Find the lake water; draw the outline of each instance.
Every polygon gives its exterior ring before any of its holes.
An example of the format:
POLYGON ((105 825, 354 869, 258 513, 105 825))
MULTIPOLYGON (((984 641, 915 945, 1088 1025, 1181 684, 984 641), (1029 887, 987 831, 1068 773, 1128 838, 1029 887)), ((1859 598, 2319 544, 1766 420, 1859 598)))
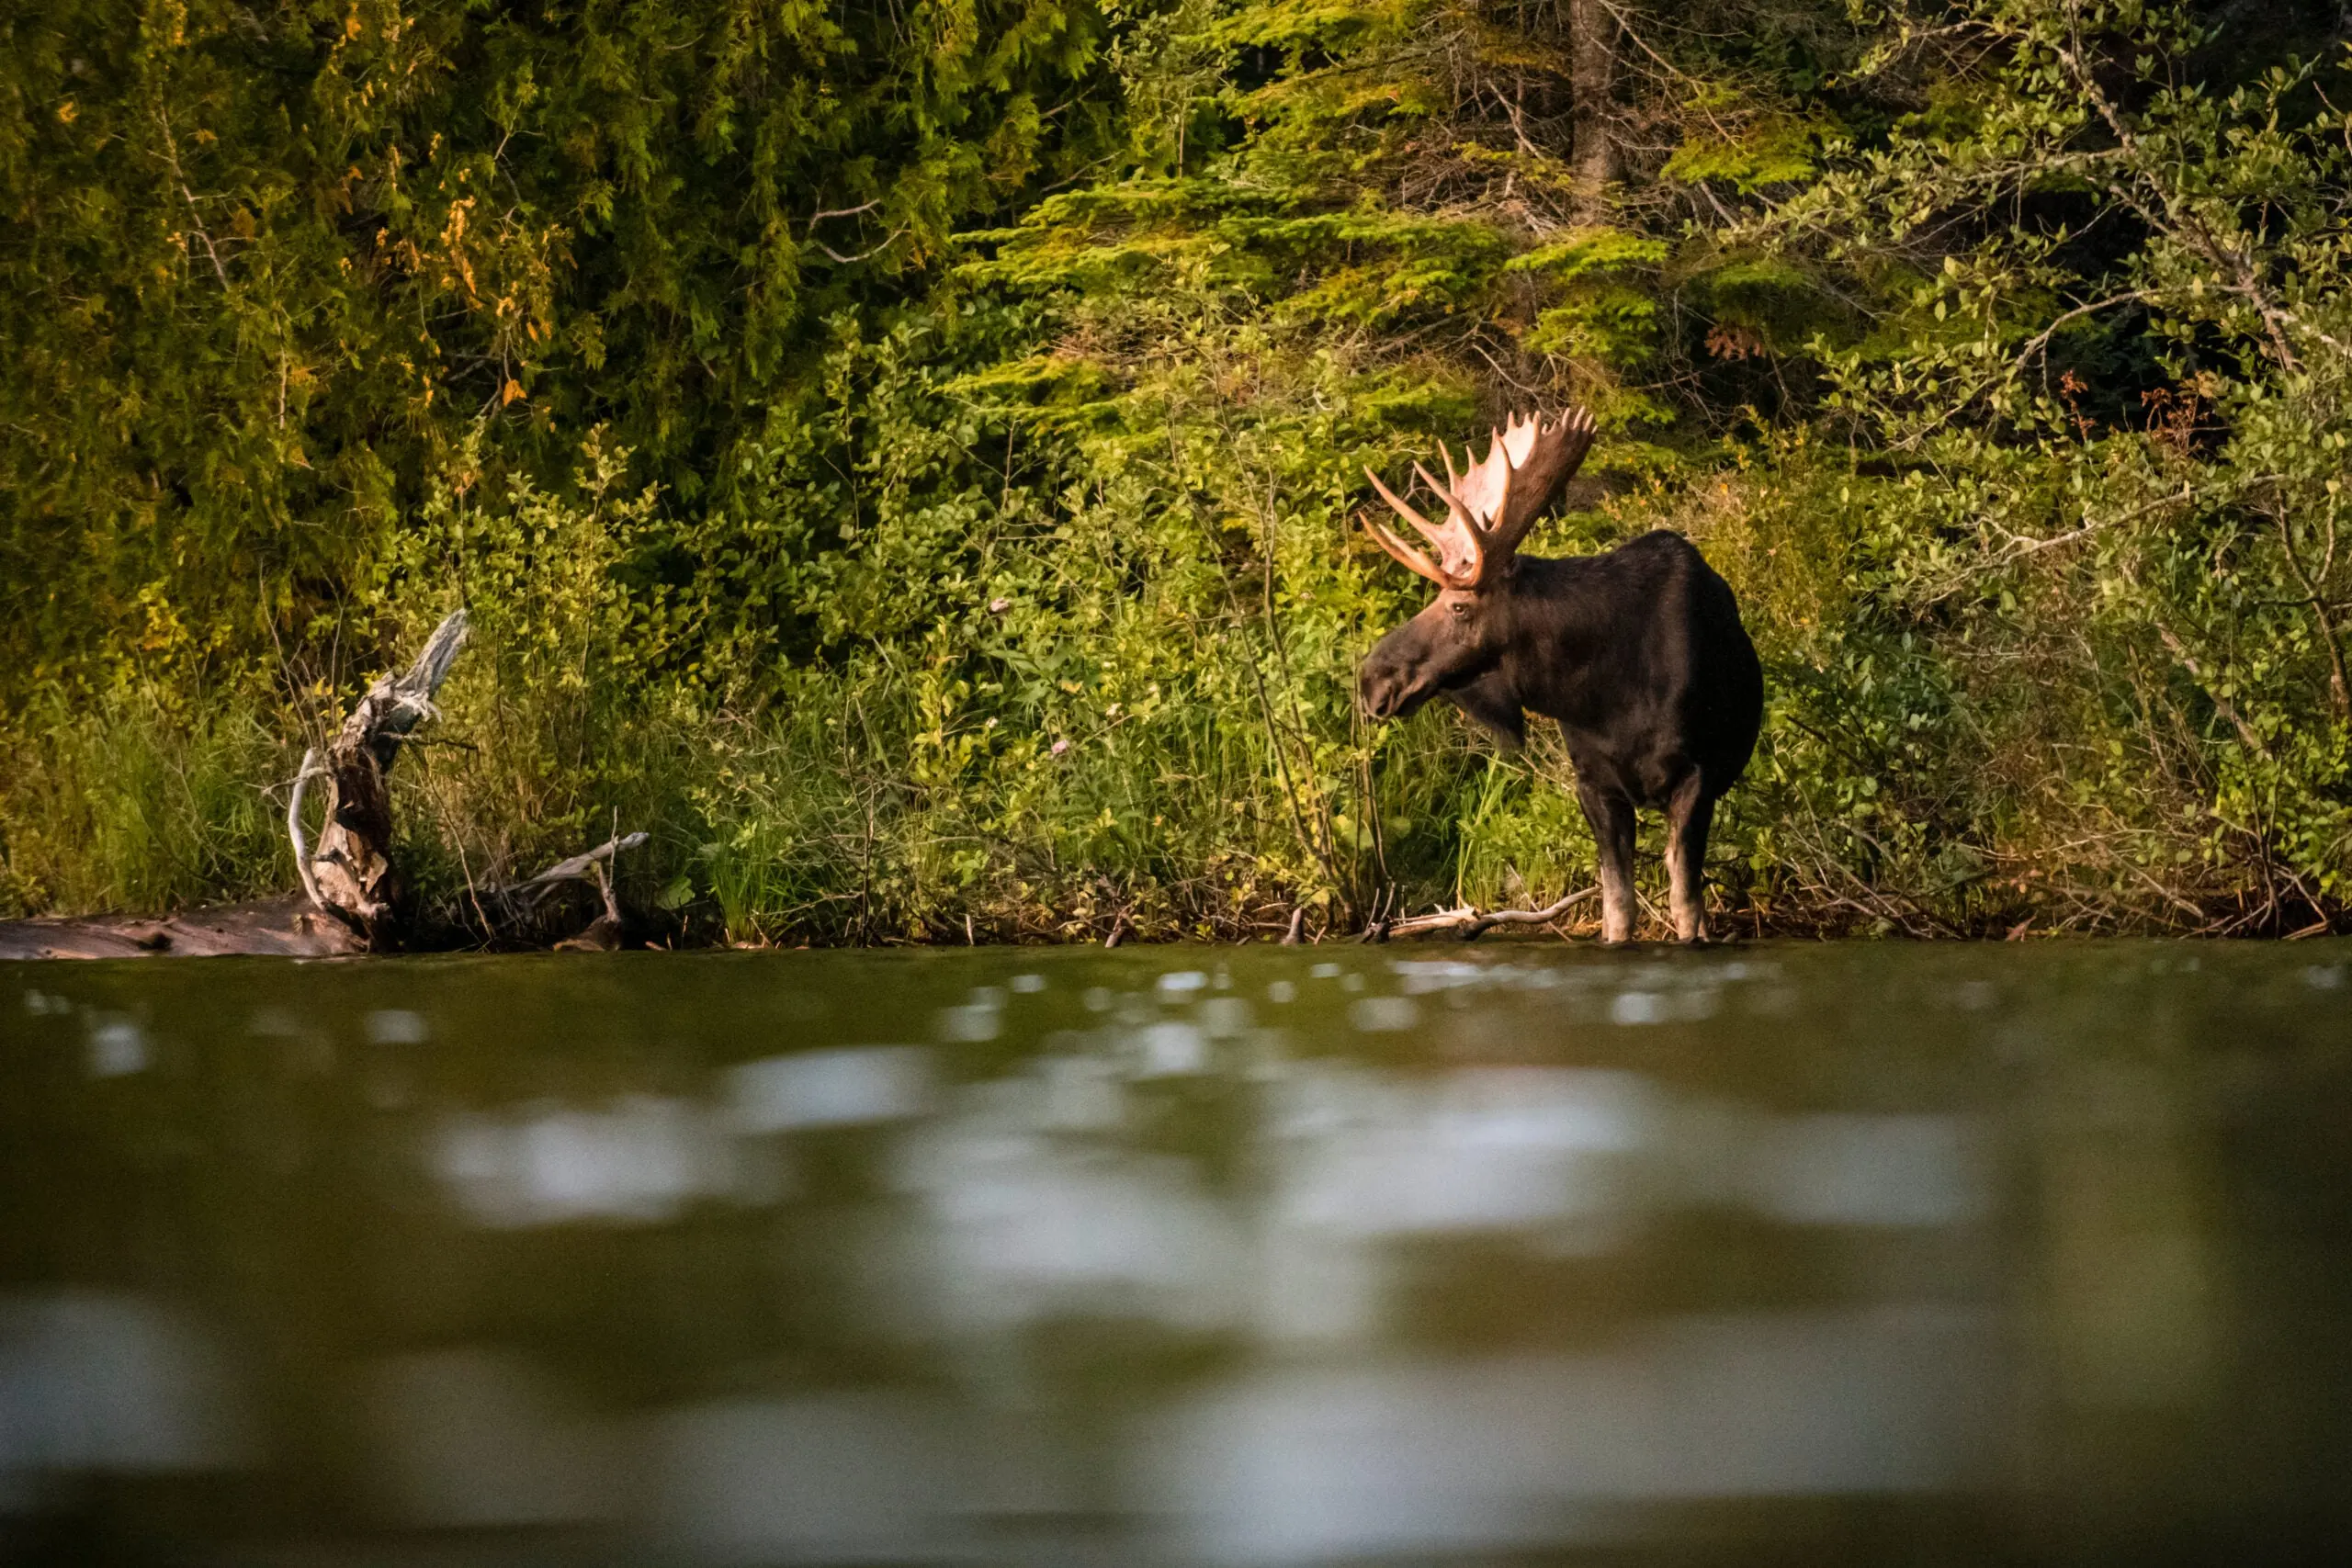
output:
POLYGON ((303 1564, 1943 1562, 2343 1560, 2352 1531, 2352 949, 2324 945, 1800 946, 1615 954, 1526 945, 571 956, 304 964, 229 961, 0 966, 0 1562, 303 1564))

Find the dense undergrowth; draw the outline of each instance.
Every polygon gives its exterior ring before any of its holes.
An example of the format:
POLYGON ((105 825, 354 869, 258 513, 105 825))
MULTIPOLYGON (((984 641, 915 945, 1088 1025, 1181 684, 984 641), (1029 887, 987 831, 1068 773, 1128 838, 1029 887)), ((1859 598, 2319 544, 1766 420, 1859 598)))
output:
POLYGON ((469 892, 629 827, 651 831, 627 890, 686 936, 825 942, 1278 932, 1302 903, 1319 931, 1439 901, 1536 901, 1589 882, 1591 853, 1554 737, 1502 755, 1448 712, 1370 728, 1351 705, 1353 662, 1420 592, 1351 526, 1363 478, 1536 400, 1589 401, 1610 434, 1532 551, 1589 551, 1657 525, 1686 531, 1735 585, 1769 670, 1767 736, 1719 822, 1710 872, 1735 931, 2308 930, 2335 915, 2352 873, 2350 562, 2336 540, 2352 366, 2351 155, 2333 7, 1721 0, 1681 6, 1000 0, 832 12, 676 0, 651 6, 194 3, 10 16, 0 73, 0 330, 21 373, 0 389, 0 906, 17 911, 163 908, 290 886, 282 801, 302 746, 458 602, 477 626, 432 736, 394 775, 408 863, 428 908, 462 931, 469 892))

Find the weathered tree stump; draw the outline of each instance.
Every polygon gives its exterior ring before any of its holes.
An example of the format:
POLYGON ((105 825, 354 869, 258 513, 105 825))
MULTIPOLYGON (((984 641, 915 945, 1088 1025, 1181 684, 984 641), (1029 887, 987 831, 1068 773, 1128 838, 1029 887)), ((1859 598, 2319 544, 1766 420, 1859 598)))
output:
POLYGON ((432 702, 466 640, 469 617, 462 607, 445 617, 408 671, 383 676, 373 683, 321 756, 317 749, 307 750, 288 802, 288 828, 304 891, 315 907, 344 923, 372 951, 397 941, 403 889, 390 856, 393 829, 388 778, 403 741, 437 713, 432 702), (327 780, 326 814, 315 852, 306 844, 302 818, 308 784, 317 777, 327 780))

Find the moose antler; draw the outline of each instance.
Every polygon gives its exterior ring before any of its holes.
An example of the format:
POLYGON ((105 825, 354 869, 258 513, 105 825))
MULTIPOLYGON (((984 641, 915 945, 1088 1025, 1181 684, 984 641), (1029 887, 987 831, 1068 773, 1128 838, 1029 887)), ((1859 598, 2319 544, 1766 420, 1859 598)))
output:
POLYGON ((1382 499, 1439 552, 1434 562, 1368 516, 1362 519, 1375 541, 1403 564, 1444 587, 1475 589, 1509 560, 1523 536, 1581 462, 1595 437, 1596 426, 1589 411, 1579 408, 1551 420, 1539 413, 1512 416, 1502 430, 1491 432, 1487 457, 1473 466, 1465 446, 1463 471, 1457 472, 1451 450, 1439 445, 1448 480, 1442 485, 1420 463, 1413 465, 1418 478, 1445 502, 1448 515, 1444 525, 1433 525, 1394 493, 1367 468, 1366 474, 1382 499))

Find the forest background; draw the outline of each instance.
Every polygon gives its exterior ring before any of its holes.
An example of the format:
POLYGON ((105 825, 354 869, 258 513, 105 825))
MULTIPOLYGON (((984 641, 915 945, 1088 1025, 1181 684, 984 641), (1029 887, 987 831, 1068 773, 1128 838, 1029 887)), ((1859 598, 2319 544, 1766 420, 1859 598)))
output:
POLYGON ((752 942, 1192 935, 1355 929, 1377 910, 1545 901, 1592 874, 1555 733, 1506 755, 1447 710, 1373 728, 1351 706, 1353 663, 1422 593, 1352 526, 1367 463, 1389 474, 1520 407, 1589 402, 1605 435, 1534 552, 1589 552, 1656 525, 1685 531, 1735 586, 1769 671, 1767 733, 1718 825, 1710 873, 1733 930, 1991 933, 2071 929, 2298 933, 2340 920, 2352 874, 2352 540, 2339 541, 2352 364, 2352 78, 2335 4, 1928 0, 0 0, 0 914, 167 908, 290 888, 284 796, 303 749, 459 603, 476 627, 432 735, 393 774, 406 864, 424 906, 462 930, 469 890, 636 827, 626 895, 686 936, 752 942))

